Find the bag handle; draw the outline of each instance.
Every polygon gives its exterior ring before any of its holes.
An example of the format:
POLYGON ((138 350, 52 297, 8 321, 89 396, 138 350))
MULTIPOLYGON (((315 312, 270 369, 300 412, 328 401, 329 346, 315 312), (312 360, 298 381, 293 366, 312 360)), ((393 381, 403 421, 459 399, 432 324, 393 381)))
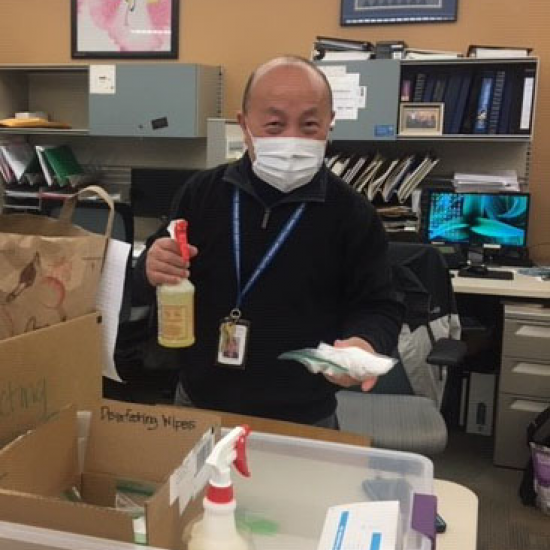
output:
POLYGON ((109 206, 109 212, 104 235, 108 238, 111 237, 114 220, 115 208, 113 200, 106 190, 96 185, 92 185, 82 189, 68 197, 64 202, 58 219, 69 222, 71 222, 78 200, 86 194, 94 194, 100 197, 109 206))

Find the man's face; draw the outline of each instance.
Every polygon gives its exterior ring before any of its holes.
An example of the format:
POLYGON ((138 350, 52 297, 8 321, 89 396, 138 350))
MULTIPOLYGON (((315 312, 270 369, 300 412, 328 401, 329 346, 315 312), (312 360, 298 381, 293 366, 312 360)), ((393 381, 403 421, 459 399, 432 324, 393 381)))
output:
POLYGON ((332 117, 327 90, 321 78, 312 71, 303 66, 285 65, 272 68, 258 77, 253 85, 249 98, 247 112, 238 114, 238 120, 245 134, 245 140, 252 160, 254 160, 254 153, 249 132, 255 137, 296 137, 323 140, 327 139, 332 117))

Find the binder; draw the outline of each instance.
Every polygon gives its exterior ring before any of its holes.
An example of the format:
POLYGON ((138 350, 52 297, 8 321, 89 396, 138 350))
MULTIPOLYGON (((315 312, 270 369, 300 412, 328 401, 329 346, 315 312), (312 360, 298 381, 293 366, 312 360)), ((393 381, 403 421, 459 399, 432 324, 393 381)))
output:
POLYGON ((401 87, 400 102, 410 102, 412 99, 412 88, 413 82, 411 78, 403 78, 401 83, 401 87))
POLYGON ((488 130, 488 134, 496 134, 498 131, 498 127, 502 108, 502 104, 505 85, 506 77, 506 70, 498 70, 495 77, 493 94, 489 113, 488 130))
POLYGON ((535 69, 531 67, 526 67, 523 72, 521 102, 521 109, 518 124, 517 133, 524 134, 529 134, 531 130, 532 115, 534 98, 535 84, 535 69))
POLYGON ((465 71, 463 75, 462 74, 460 89, 457 100, 451 127, 450 132, 452 134, 459 134, 463 125, 463 122, 466 115, 466 110, 470 93, 470 89, 472 86, 473 75, 471 71, 465 71))
POLYGON ((456 109, 461 88, 462 81, 464 76, 462 71, 456 70, 449 77, 444 97, 444 102, 445 106, 444 111, 444 116, 443 133, 448 134, 452 133, 452 124, 456 109))
POLYGON ((478 73, 473 76, 471 84, 467 93, 467 101, 462 120, 461 133, 465 134, 469 134, 473 133, 474 125, 476 117, 479 97, 481 89, 482 75, 478 73))
POLYGON ((423 97, 424 90, 426 83, 426 73, 418 73, 416 77, 414 90, 413 97, 413 102, 421 102, 423 97))
POLYGON ((473 129, 473 133, 478 134, 487 133, 488 127, 488 120, 495 78, 493 71, 485 71, 482 76, 481 84, 473 129))
POLYGON ((433 96, 437 78, 437 76, 435 73, 431 73, 426 77, 426 82, 422 96, 422 101, 427 103, 432 101, 433 96))
POLYGON ((444 102, 445 93, 447 82, 448 75, 444 73, 440 73, 437 77, 431 101, 437 103, 444 102))
POLYGON ((506 77, 503 94, 501 111, 498 126, 498 134, 505 134, 509 133, 510 125, 510 116, 512 108, 513 90, 515 80, 513 74, 509 72, 506 77))

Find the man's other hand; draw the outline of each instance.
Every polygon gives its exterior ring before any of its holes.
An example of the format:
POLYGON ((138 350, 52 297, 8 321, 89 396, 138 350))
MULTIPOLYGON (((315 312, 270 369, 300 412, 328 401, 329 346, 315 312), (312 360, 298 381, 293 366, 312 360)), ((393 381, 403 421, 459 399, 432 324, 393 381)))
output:
MULTIPOLYGON (((331 382, 342 387, 347 388, 358 385, 361 385, 362 391, 366 392, 371 390, 377 382, 377 377, 372 377, 368 378, 362 382, 348 375, 331 375, 325 374, 324 376, 331 382)), ((360 348, 371 353, 375 353, 375 352, 371 345, 366 341, 357 337, 352 337, 345 340, 336 340, 334 343, 334 348, 356 347, 360 348)))
MULTIPOLYGON (((172 238, 167 237, 156 240, 148 251, 146 259, 145 269, 148 282, 153 286, 157 286, 161 284, 176 284, 181 280, 189 277, 189 262, 185 262, 182 257, 177 243, 172 238)), ((196 256, 198 252, 196 247, 189 245, 190 257, 192 258, 196 256)))

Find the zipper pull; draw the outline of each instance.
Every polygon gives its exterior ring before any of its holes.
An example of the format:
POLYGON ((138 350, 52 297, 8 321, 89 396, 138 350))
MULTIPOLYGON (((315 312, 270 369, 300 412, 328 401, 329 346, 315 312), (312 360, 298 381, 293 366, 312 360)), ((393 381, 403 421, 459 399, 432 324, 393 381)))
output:
POLYGON ((270 208, 266 208, 264 212, 264 213, 261 226, 263 228, 261 229, 266 229, 268 224, 271 211, 271 209, 270 208))

